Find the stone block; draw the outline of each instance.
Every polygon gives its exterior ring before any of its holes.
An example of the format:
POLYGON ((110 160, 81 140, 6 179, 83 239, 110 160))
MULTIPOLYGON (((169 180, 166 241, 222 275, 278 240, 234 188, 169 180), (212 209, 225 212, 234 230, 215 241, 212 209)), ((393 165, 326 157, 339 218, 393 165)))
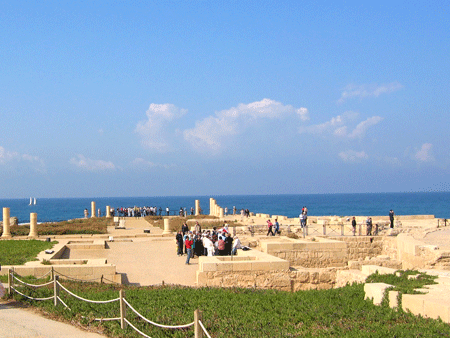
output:
POLYGON ((389 302, 389 306, 392 308, 398 308, 399 302, 398 298, 400 294, 400 292, 398 291, 390 291, 388 292, 389 302))
POLYGON ((385 283, 366 283, 364 286, 365 295, 365 299, 372 299, 373 303, 376 305, 380 305, 383 299, 384 293, 386 289, 393 286, 385 283))
POLYGON ((199 271, 197 271, 196 274, 196 280, 197 286, 203 286, 207 284, 207 279, 208 281, 207 275, 206 273, 199 271))
POLYGON ((378 274, 392 274, 396 272, 396 270, 394 269, 383 267, 378 266, 374 265, 362 265, 361 270, 364 273, 368 275, 370 275, 378 271, 378 274))
POLYGON ((246 261, 248 262, 234 262, 233 265, 233 271, 251 271, 252 269, 252 265, 250 261, 246 261))
POLYGON ((425 299, 424 302, 424 315, 427 317, 435 319, 441 318, 441 320, 447 323, 450 323, 450 305, 447 301, 446 303, 442 301, 432 301, 425 299))
POLYGON ((270 263, 268 262, 263 262, 259 261, 261 262, 253 262, 251 263, 252 271, 270 271, 270 263))
POLYGON ((420 315, 424 316, 424 302, 425 298, 424 295, 403 294, 402 297, 402 307, 404 311, 410 311, 412 314, 416 315, 420 315))
POLYGON ((217 271, 233 271, 233 263, 229 262, 231 263, 226 262, 228 263, 218 263, 217 266, 217 271))

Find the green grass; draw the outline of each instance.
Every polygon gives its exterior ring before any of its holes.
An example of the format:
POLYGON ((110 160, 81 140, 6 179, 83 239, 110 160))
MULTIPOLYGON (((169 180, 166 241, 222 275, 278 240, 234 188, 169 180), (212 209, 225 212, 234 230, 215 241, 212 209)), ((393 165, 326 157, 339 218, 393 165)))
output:
MULTIPOLYGON (((137 311, 152 321, 169 325, 185 324, 193 321, 193 311, 197 308, 203 310, 203 323, 213 337, 342 337, 450 337, 450 325, 434 320, 414 316, 401 310, 396 311, 386 306, 376 306, 364 299, 363 284, 355 284, 340 288, 329 290, 300 291, 295 293, 269 290, 172 287, 142 287, 120 286, 125 292, 125 297, 137 311)), ((130 328, 122 332, 118 321, 100 323, 91 321, 95 317, 119 317, 119 304, 91 304, 77 300, 61 291, 61 297, 73 311, 64 310, 63 306, 54 307, 51 301, 31 302, 42 309, 67 321, 76 321, 88 326, 93 325, 111 337, 140 337, 130 328), (84 320, 81 315, 88 317, 84 320)), ((119 286, 63 281, 64 285, 70 290, 87 299, 104 300, 117 298, 119 286)), ((152 337, 193 337, 193 330, 163 330, 145 323, 128 310, 127 319, 148 335, 152 337)), ((52 295, 52 286, 46 289, 28 290, 27 294, 43 297, 52 295)))
POLYGON ((399 270, 397 276, 397 273, 391 274, 386 274, 382 275, 377 273, 371 275, 366 279, 366 283, 380 283, 380 282, 392 285, 395 287, 389 289, 389 290, 398 291, 405 294, 417 294, 421 292, 415 291, 415 289, 419 289, 427 285, 436 284, 435 279, 438 277, 429 275, 413 270, 399 270), (411 275, 418 275, 417 279, 407 279, 411 275))
POLYGON ((36 257, 41 251, 52 248, 57 242, 48 242, 36 240, 2 240, 0 243, 0 265, 21 265, 29 261, 37 260, 36 257))
MULTIPOLYGON (((56 235, 79 234, 107 234, 107 226, 113 225, 113 219, 111 218, 102 217, 100 218, 76 219, 67 221, 43 223, 37 225, 37 229, 38 235, 44 236, 47 235, 56 235)), ((10 231, 13 236, 27 236, 29 233, 29 225, 14 225, 16 226, 11 226, 10 231)))

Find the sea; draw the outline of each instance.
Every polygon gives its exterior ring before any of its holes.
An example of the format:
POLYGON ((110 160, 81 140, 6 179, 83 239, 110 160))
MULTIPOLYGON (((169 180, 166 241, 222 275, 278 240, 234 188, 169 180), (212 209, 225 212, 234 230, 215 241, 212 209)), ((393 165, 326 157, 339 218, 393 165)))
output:
POLYGON ((30 204, 30 198, 16 199, 0 199, 0 208, 9 207, 11 217, 17 217, 20 223, 29 223, 31 213, 37 213, 38 222, 54 222, 84 217, 84 209, 91 211, 91 201, 96 202, 96 206, 104 216, 107 204, 116 209, 120 207, 149 206, 155 206, 163 209, 163 215, 167 206, 172 216, 179 213, 180 208, 186 208, 189 213, 190 208, 195 206, 195 200, 199 199, 203 214, 209 214, 209 197, 214 198, 219 206, 231 211, 235 206, 238 211, 242 209, 248 209, 252 212, 291 217, 298 217, 303 206, 308 207, 308 216, 373 216, 388 215, 390 209, 394 210, 396 215, 433 215, 437 218, 450 218, 450 192, 408 192, 406 193, 381 193, 315 194, 256 195, 187 196, 126 197, 72 198, 42 198, 36 197, 36 204, 30 204))

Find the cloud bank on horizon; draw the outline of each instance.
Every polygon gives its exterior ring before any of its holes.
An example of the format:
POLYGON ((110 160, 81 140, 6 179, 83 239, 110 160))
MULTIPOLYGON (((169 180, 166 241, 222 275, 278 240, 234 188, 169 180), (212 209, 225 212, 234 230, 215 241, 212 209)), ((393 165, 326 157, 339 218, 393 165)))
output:
POLYGON ((0 19, 2 78, 0 84, 0 198, 36 196, 51 197, 313 193, 407 191, 427 191, 446 184, 450 167, 449 119, 450 97, 445 91, 449 74, 450 23, 438 5, 380 3, 351 5, 329 2, 327 6, 271 2, 261 7, 259 2, 249 1, 241 4, 116 4, 107 8, 99 3, 73 4, 34 4, 26 8, 13 3, 5 4, 0 19))

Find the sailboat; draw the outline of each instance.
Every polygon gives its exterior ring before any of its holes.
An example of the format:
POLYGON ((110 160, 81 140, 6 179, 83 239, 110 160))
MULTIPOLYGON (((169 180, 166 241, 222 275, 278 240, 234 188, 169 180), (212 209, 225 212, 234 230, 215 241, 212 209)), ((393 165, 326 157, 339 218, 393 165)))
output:
POLYGON ((32 205, 32 197, 30 197, 30 201, 29 205, 32 205))
POLYGON ((36 205, 36 198, 34 198, 34 200, 33 204, 36 205))

